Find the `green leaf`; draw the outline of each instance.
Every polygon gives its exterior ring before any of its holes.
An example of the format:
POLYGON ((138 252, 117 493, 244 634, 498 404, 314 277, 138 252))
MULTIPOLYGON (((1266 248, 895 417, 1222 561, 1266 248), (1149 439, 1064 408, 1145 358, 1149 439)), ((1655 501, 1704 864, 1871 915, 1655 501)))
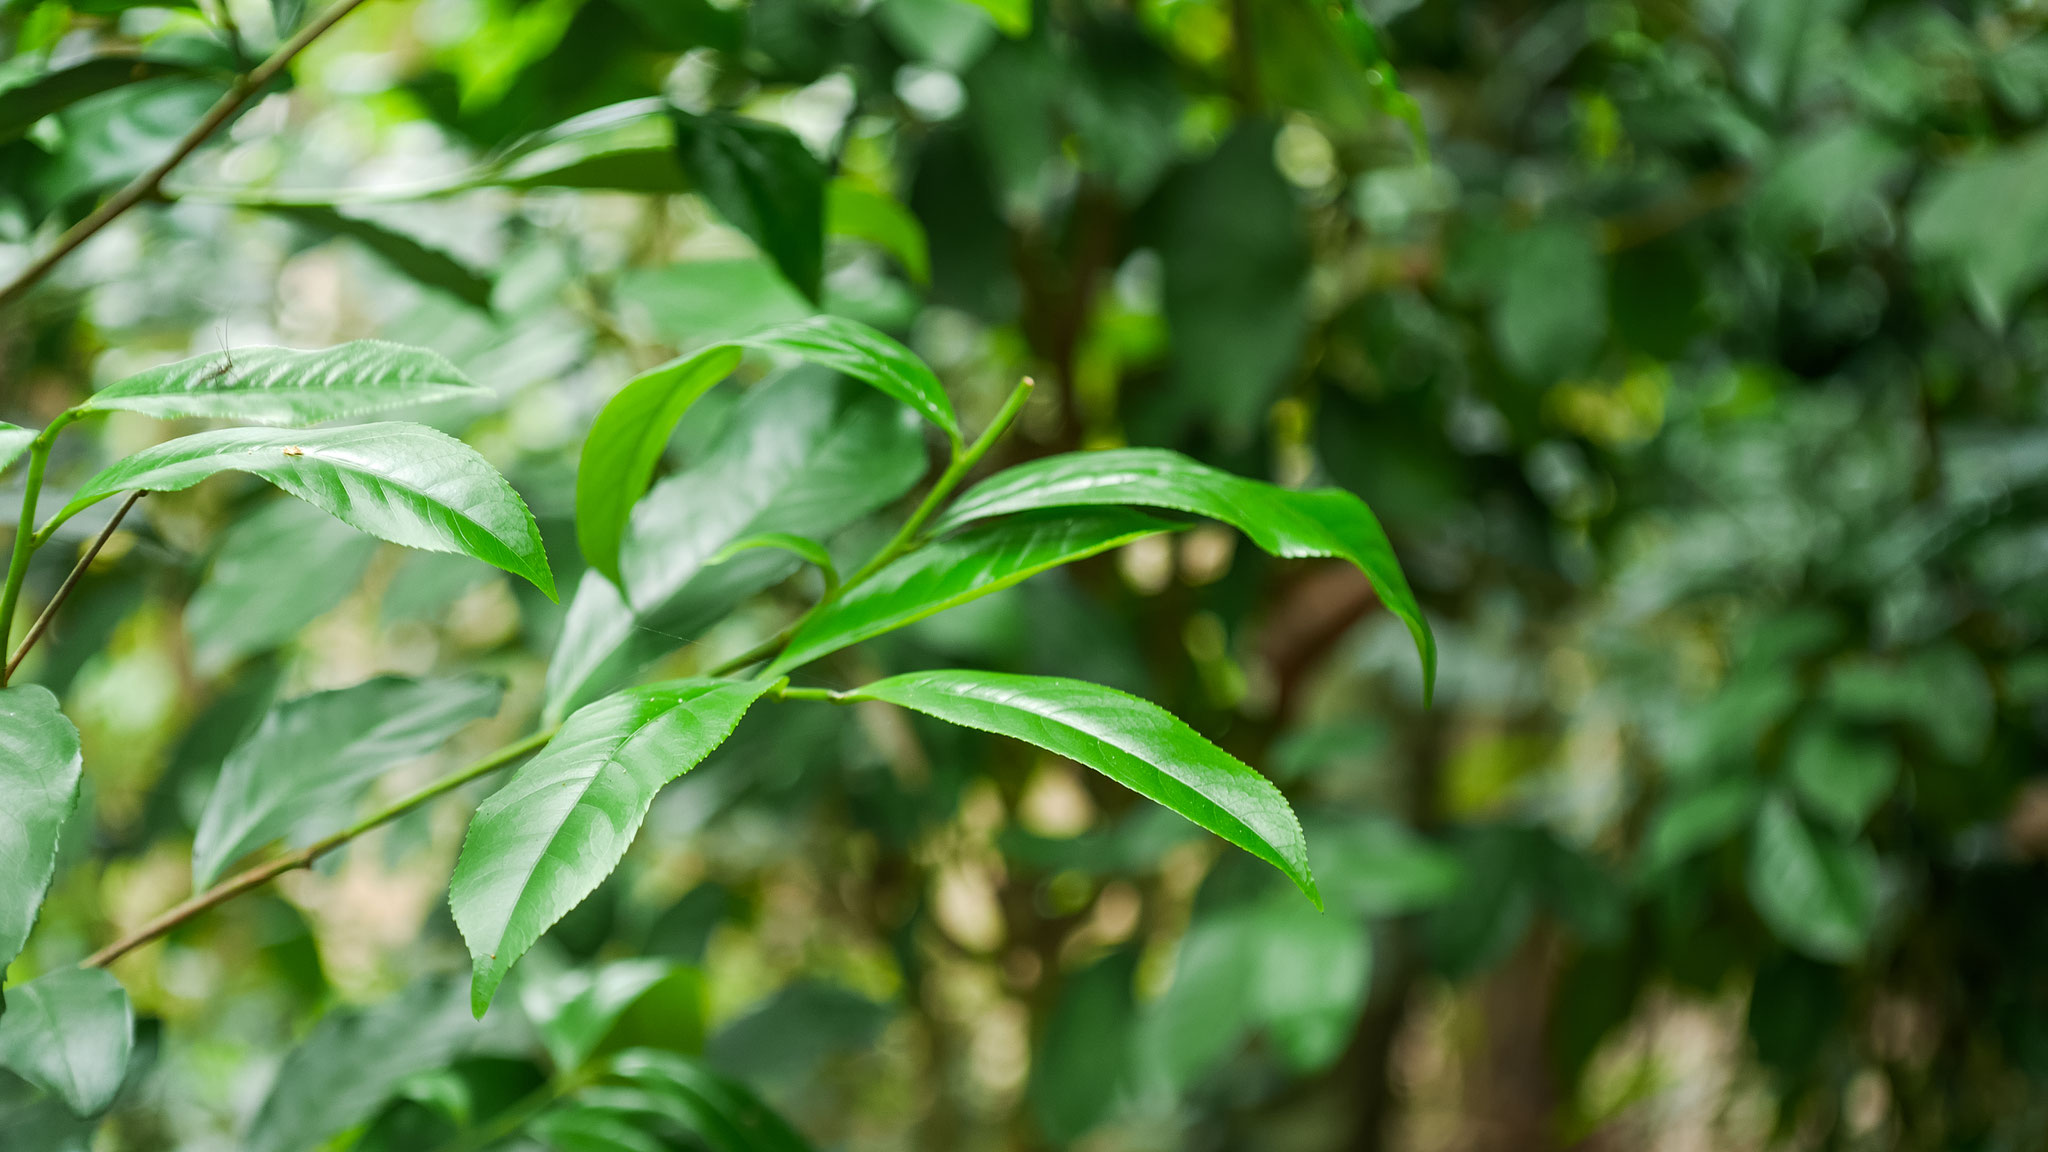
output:
POLYGON ((471 1020, 456 978, 436 977, 414 984, 392 1000, 365 1009, 343 1008, 328 1012, 283 1062, 243 1144, 244 1152, 297 1152, 322 1147, 336 1134, 365 1121, 411 1077, 440 1068, 459 1055, 485 1048, 512 1047, 503 1029, 471 1020))
POLYGON ((1338 557, 1354 563, 1370 578, 1382 603, 1408 626, 1422 663, 1425 702, 1432 697, 1437 656, 1433 637, 1381 526, 1367 505, 1340 489, 1290 490, 1224 473, 1167 450, 1136 448, 1057 455, 997 473, 959 498, 934 530, 943 531, 976 519, 1041 508, 1128 504, 1170 509, 1213 518, 1237 527, 1265 551, 1281 557, 1338 557))
POLYGON ((0 90, 0 143, 17 138, 30 129, 36 122, 79 101, 128 84, 161 77, 189 75, 194 69, 182 62, 141 57, 108 55, 90 58, 71 65, 45 72, 0 90))
POLYGON ((684 680, 636 688, 600 700, 571 715, 552 742, 476 810, 450 883, 450 905, 473 957, 472 1010, 481 1017, 510 967, 546 930, 593 891, 623 857, 657 791, 715 750, 770 681, 684 680))
POLYGON ((777 676, 829 653, 1020 582, 1039 573, 1157 533, 1177 530, 1179 525, 1127 509, 1034 512, 970 528, 891 563, 873 577, 811 616, 764 674, 777 676))
POLYGON ((743 353, 736 346, 721 343, 645 372, 629 381, 600 411, 585 442, 578 465, 576 523, 579 546, 589 564, 615 583, 622 582, 617 560, 633 506, 648 487, 670 436, 690 406, 736 367, 743 353))
POLYGON ((1267 780, 1156 705, 1115 690, 1077 680, 968 671, 930 671, 891 677, 842 695, 847 700, 882 700, 964 726, 1010 736, 1087 765, 1275 866, 1321 908, 1310 870, 1303 832, 1284 796, 1267 780))
POLYGON ((1783 796, 1775 796, 1765 802, 1755 829, 1748 870, 1748 892, 1760 915, 1782 941, 1815 959, 1837 962, 1851 961, 1863 951, 1874 927, 1878 903, 1879 863, 1868 844, 1844 844, 1810 827, 1783 796))
POLYGON ((1032 26, 1032 12, 1030 0, 966 0, 971 4, 987 13, 1004 34, 1013 38, 1023 37, 1029 33, 1032 26))
POLYGON ((529 1127, 529 1133, 555 1152, 668 1152, 670 1146, 652 1131, 646 1123, 627 1111, 613 1107, 571 1103, 556 1108, 535 1119, 529 1127))
POLYGON ((711 1072, 698 1062, 672 1053, 637 1048, 620 1054, 614 1061, 614 1070, 668 1104, 662 1113, 685 1126, 714 1152, 809 1152, 809 1145, 779 1116, 745 1088, 711 1072))
POLYGON ((133 1013, 127 992, 105 969, 65 967, 8 990, 6 1014, 0 1016, 0 1064, 61 1099, 78 1116, 98 1115, 112 1103, 123 1082, 133 1041, 133 1013))
POLYGON ((1643 864, 1652 875, 1729 838, 1753 822, 1763 797, 1759 784, 1746 777, 1730 777, 1693 788, 1671 797, 1658 810, 1644 839, 1643 864))
POLYGON ((834 178, 828 190, 827 211, 827 230, 830 235, 851 237, 872 243, 896 259, 913 280, 922 285, 930 282, 930 261, 927 239, 922 225, 913 214, 891 197, 860 182, 844 177, 834 178))
POLYGON ((1110 1114, 1123 1091, 1129 1065, 1128 1054, 1135 1021, 1135 951, 1127 948, 1113 953, 1062 980, 1057 1003, 1034 1050, 1028 1094, 1032 1111, 1046 1137, 1057 1146, 1068 1147, 1110 1114))
POLYGON ((360 416, 404 406, 463 398, 486 398, 490 394, 472 383, 444 358, 432 351, 374 340, 362 340, 311 352, 275 347, 247 347, 182 360, 133 375, 95 393, 80 408, 85 411, 130 410, 162 419, 196 418, 229 419, 263 424, 296 425, 360 416))
POLYGON ((677 156, 694 189, 731 224, 756 242, 789 280, 813 302, 821 298, 826 169, 797 136, 781 126, 724 112, 697 114, 671 108, 677 156))
POLYGON ((956 445, 960 439, 957 419, 938 380, 915 355, 882 333, 849 319, 821 316, 774 327, 736 340, 721 342, 633 378, 599 413, 580 457, 577 487, 578 541, 589 563, 616 583, 620 580, 617 556, 633 506, 645 492, 668 439, 692 404, 736 366, 743 348, 789 353, 862 381, 904 403, 940 427, 956 445))
POLYGON ((556 592, 535 521, 518 494, 472 448, 436 430, 415 424, 393 422, 297 432, 248 428, 221 429, 165 442, 118 462, 91 478, 59 515, 59 520, 124 490, 177 491, 226 470, 256 475, 367 533, 406 546, 432 551, 465 553, 530 581, 552 599, 556 592))
POLYGON ((674 124, 667 115, 668 104, 656 97, 608 105, 571 118, 518 141, 492 160, 486 172, 468 182, 527 188, 560 187, 651 193, 682 193, 691 189, 676 152, 674 124))
POLYGON ((357 242, 389 267, 419 284, 443 293, 484 313, 491 311, 492 279, 454 257, 411 236, 363 217, 347 215, 328 205, 308 204, 263 205, 263 210, 292 220, 308 230, 325 237, 344 237, 357 242))
POLYGON ((6 422, 0 422, 0 471, 4 471, 27 450, 38 433, 6 422))
POLYGON ((535 1024, 558 1072, 580 1069, 594 1057, 640 1045, 644 1039, 671 1051, 694 1052, 701 1048, 704 1036, 704 980, 695 968, 651 957, 617 961, 598 968, 572 967, 538 980, 525 974, 519 987, 521 1009, 535 1024))
POLYGON ((1794 790, 1808 809, 1847 833, 1856 833, 1890 794, 1901 773, 1900 759, 1892 744, 1879 739, 1853 736, 1835 727, 1816 722, 1802 727, 1792 736, 1786 751, 1788 777, 1794 790))
POLYGON ((54 873, 60 833, 76 801, 83 771, 79 737, 71 721, 59 711, 56 696, 40 686, 19 685, 0 689, 0 796, 4 796, 5 819, 0 819, 0 973, 19 954, 28 937, 54 873))
POLYGON ((839 581, 836 566, 828 551, 818 542, 786 532, 768 532, 742 538, 723 547, 707 561, 707 566, 723 563, 744 552, 756 549, 769 548, 784 551, 818 568, 826 583, 828 591, 837 587, 839 581))
POLYGON ((358 586, 379 544, 368 536, 302 502, 275 498, 234 523, 225 533, 205 577, 185 606, 184 622, 198 668, 209 675, 223 671, 248 655, 271 650, 291 640, 310 623, 336 607, 358 586))
POLYGON ((655 656, 690 642, 744 598, 790 575, 796 562, 780 553, 755 549, 712 566, 711 560, 734 541, 775 531, 822 540, 906 492, 927 467, 924 441, 910 412, 870 391, 842 385, 817 369, 807 368, 760 383, 741 397, 722 434, 701 461, 658 484, 636 508, 621 553, 630 602, 609 579, 587 572, 571 603, 547 678, 548 711, 555 716, 622 685, 655 656))
POLYGON ((193 884, 195 891, 211 885, 230 863, 280 836, 306 843, 339 827, 371 782, 397 765, 432 752, 469 722, 496 714, 503 695, 502 684, 478 678, 417 681, 384 676, 349 688, 312 694, 279 704, 266 715, 256 731, 228 756, 199 823, 193 846, 193 884))

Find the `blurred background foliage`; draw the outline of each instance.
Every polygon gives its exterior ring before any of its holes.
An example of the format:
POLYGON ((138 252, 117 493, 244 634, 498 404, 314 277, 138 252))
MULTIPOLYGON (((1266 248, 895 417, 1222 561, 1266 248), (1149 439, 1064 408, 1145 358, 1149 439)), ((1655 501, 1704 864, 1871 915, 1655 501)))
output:
MULTIPOLYGON (((979 427, 1021 373, 1042 384, 1001 464, 1080 447, 1157 444, 1278 483, 1347 486, 1384 519, 1442 642, 1442 678, 1428 710, 1404 633, 1348 565, 1268 559, 1217 529, 1151 539, 931 620, 828 668, 840 684, 949 661, 1101 680, 1159 701, 1282 784, 1302 814, 1330 910, 1320 916, 1254 862, 1053 756, 883 709, 774 709, 662 796, 622 870, 544 940, 485 1027, 461 1003, 462 948, 441 897, 467 808, 427 811, 121 961, 142 1020, 139 1056, 94 1149, 427 1149, 529 1090, 561 1058, 526 1026, 582 995, 630 1003, 626 1022, 758 1089, 822 1149, 2042 1148, 2048 1141, 2048 581, 2048 132, 2048 9, 2033 0, 873 0, 377 0, 342 23, 146 205, 0 316, 0 415, 29 425, 141 366, 255 342, 315 347, 367 335, 433 346, 498 394, 494 411, 443 418, 509 472, 541 519, 563 588, 574 588, 573 455, 590 417, 620 381, 678 350, 824 308, 904 334, 979 427)), ((30 677, 57 690, 85 735, 89 804, 17 980, 68 963, 187 892, 189 849, 213 779, 271 702, 389 675, 503 679, 505 708, 373 789, 383 795, 522 731, 549 681, 703 667, 745 647, 809 592, 772 563, 636 615, 592 666, 548 668, 576 614, 468 559, 399 552, 257 487, 220 484, 147 500, 91 572, 30 677)), ((5 0, 0 17, 0 266, 14 267, 168 148, 230 81, 306 16, 299 1, 5 0)), ((912 483, 919 445, 875 423, 854 446, 825 444, 830 390, 791 381, 708 399, 677 436, 668 469, 711 468, 722 440, 781 428, 809 463, 851 452, 880 504, 912 483)), ((0 1087, 7 1148, 85 1147, 86 1134, 14 1080, 0 1087)), ((67 478, 169 432, 117 413, 55 461, 67 478)), ((783 508, 775 515, 855 547, 887 531, 873 508, 783 508)), ((553 1147, 637 1149, 558 1124, 553 1147)))

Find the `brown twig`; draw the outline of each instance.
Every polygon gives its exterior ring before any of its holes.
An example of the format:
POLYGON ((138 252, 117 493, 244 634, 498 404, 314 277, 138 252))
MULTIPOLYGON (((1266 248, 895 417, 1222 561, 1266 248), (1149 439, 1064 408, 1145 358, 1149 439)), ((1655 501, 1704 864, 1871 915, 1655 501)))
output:
POLYGON ((81 967, 105 967, 129 952, 165 934, 206 911, 288 872, 310 866, 315 860, 363 834, 477 778, 489 774, 543 747, 560 729, 550 727, 501 748, 458 771, 433 782, 344 829, 310 845, 244 871, 179 904, 81 961, 81 967))
POLYGON ((66 230, 50 250, 34 261, 0 291, 0 308, 10 305, 54 268, 60 261, 110 223, 137 204, 156 195, 163 180, 244 106, 253 95, 267 87, 303 49, 366 0, 339 0, 251 71, 238 79, 160 163, 135 178, 85 218, 66 230))
POLYGON ((55 615, 133 506, 146 493, 140 489, 130 493, 95 538, 34 622, 8 661, 0 680, 10 680, 29 651, 49 627, 55 615))

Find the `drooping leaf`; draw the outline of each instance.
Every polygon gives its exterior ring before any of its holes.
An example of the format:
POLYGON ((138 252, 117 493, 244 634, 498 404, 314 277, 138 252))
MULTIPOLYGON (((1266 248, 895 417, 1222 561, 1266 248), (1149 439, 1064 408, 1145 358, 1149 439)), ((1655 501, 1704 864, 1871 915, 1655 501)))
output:
POLYGON ((353 687, 308 695, 279 704, 266 715, 257 730, 228 756, 198 826, 193 847, 193 889, 210 886, 231 862, 281 836, 307 842, 341 825, 369 783, 395 766, 433 751, 469 722, 495 714, 503 694, 502 684, 478 678, 414 681, 382 676, 353 687))
POLYGON ((0 797, 4 797, 5 818, 0 818, 0 975, 20 952, 28 937, 53 876, 60 834, 76 800, 83 770, 78 732, 59 710, 55 695, 37 685, 16 685, 0 690, 0 797))
POLYGON ((27 450, 37 433, 6 422, 0 422, 0 471, 4 471, 27 450))
POLYGON ((1783 796, 1775 796, 1765 802, 1755 828, 1748 869, 1748 891, 1757 911, 1781 940, 1815 959, 1840 962, 1855 958, 1867 944, 1877 918, 1879 863, 1867 844, 1845 844, 1811 827, 1783 796))
POLYGON ((671 1053, 637 1048, 620 1054, 614 1061, 614 1070, 666 1104, 661 1113, 680 1123, 715 1152, 809 1152, 809 1145, 779 1116, 744 1087, 717 1075, 696 1061, 671 1053))
POLYGON ((443 1066, 460 1054, 511 1046, 502 1029, 472 1020, 455 978, 437 976, 414 984, 394 999, 366 1009, 342 1008, 328 1012, 284 1061, 242 1145, 247 1152, 294 1152, 321 1147, 335 1134, 365 1121, 411 1077, 443 1066))
POLYGON ((916 356, 881 332, 842 317, 820 316, 774 327, 739 339, 717 344, 634 377, 599 413, 580 457, 577 490, 578 541, 592 566, 618 582, 618 551, 633 507, 647 487, 668 438, 693 403, 732 370, 744 348, 790 353, 864 382, 907 405, 940 427, 957 444, 959 440, 958 422, 938 380, 916 356))
POLYGON ((38 121, 86 98, 129 84, 160 77, 189 75, 193 70, 188 64, 179 61, 146 57, 109 55, 93 57, 34 76, 0 90, 0 143, 19 137, 38 121))
POLYGON ((550 745, 477 809, 450 884, 450 905, 474 960, 472 1007, 480 1018, 511 965, 558 919, 588 896, 622 859, 659 788, 694 766, 721 743, 770 682, 683 680, 631 689, 591 704, 571 715, 550 745))
POLYGON ((557 716, 622 684, 655 656, 688 643, 736 603, 794 572, 796 561, 782 553, 755 549, 714 565, 710 561, 734 541, 774 531, 823 540, 904 493, 926 469, 926 450, 911 412, 867 390, 838 385, 816 368, 805 368, 757 386, 742 397, 721 436, 699 463, 659 483, 636 509, 620 556, 631 601, 612 582, 593 572, 586 574, 573 599, 547 676, 548 711, 557 716))
POLYGON ((186 604, 184 622, 198 668, 209 675, 223 671, 245 657, 275 648, 291 640, 308 624, 336 607, 358 586, 378 545, 374 539, 302 502, 279 497, 239 520, 226 531, 204 579, 186 604))
POLYGON ((95 1116, 111 1104, 123 1082, 133 1041, 133 1011, 125 988, 103 968, 61 967, 28 983, 7 989, 7 1012, 0 1016, 0 1065, 58 1097, 78 1116, 95 1116))
POLYGON ((1354 496, 1337 489, 1291 491, 1213 469, 1174 452, 1157 449, 1122 449, 1051 456, 999 473, 960 496, 935 529, 941 532, 969 521, 1031 509, 1126 504, 1172 509, 1217 519, 1236 527, 1267 552, 1284 557, 1335 557, 1351 561, 1369 577, 1382 603, 1407 625, 1421 658, 1426 702, 1433 692, 1436 658, 1435 641, 1381 526, 1369 508, 1354 496))
POLYGON ((828 190, 827 229, 829 234, 863 240, 874 244, 894 258, 917 284, 927 284, 930 279, 930 260, 927 239, 918 219, 893 198, 862 183, 842 177, 834 179, 828 190))
POLYGON ((493 286, 490 277, 453 256, 414 237, 364 217, 345 214, 326 204, 280 204, 265 206, 265 211, 291 220, 319 236, 344 237, 356 242, 388 266, 424 287, 438 291, 483 312, 490 312, 493 286))
POLYGON ((301 425, 445 400, 489 396, 440 355, 429 350, 374 340, 362 340, 310 352, 276 347, 246 347, 195 357, 146 370, 98 391, 80 407, 86 411, 129 410, 164 419, 194 418, 227 419, 274 425, 301 425))
POLYGON ((254 474, 365 532, 408 547, 468 554, 528 580, 552 599, 555 588, 535 521, 518 495, 478 453, 454 438, 422 425, 389 422, 330 429, 295 431, 248 428, 223 429, 168 441, 113 464, 88 481, 59 515, 61 519, 124 490, 177 491, 226 470, 254 474))
POLYGON ((1175 530, 1179 525, 1127 509, 1112 508, 1077 512, 1036 512, 975 526, 895 561, 870 579, 810 617, 765 674, 776 676, 837 650, 1015 584, 1034 575, 1157 533, 1175 530))
POLYGON ((960 725, 1011 736, 1089 766, 1277 867, 1320 907, 1321 901, 1310 873, 1304 835, 1287 800, 1270 782, 1156 705, 1113 689, 1070 679, 965 671, 930 671, 890 677, 845 694, 845 699, 886 701, 960 725))
POLYGON ((814 301, 820 297, 822 279, 826 169, 797 136, 779 125, 722 112, 692 113, 672 108, 676 153, 694 189, 730 223, 751 238, 797 288, 814 301))

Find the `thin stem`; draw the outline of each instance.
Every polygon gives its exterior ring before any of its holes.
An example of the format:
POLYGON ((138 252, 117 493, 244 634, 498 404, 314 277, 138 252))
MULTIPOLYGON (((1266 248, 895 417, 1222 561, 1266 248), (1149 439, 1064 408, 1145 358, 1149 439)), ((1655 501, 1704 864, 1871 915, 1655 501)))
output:
MULTIPOLYGON (((15 533, 15 539, 4 585, 0 590, 0 651, 5 651, 12 634, 12 624, 31 558, 38 545, 33 523, 49 455, 56 435, 68 420, 60 417, 37 435, 30 445, 22 505, 15 533)), ((4 687, 11 669, 0 670, 0 687, 4 687)))
POLYGON ((785 686, 773 692, 775 698, 789 700, 814 700, 838 703, 845 703, 845 694, 831 689, 785 686))
POLYGON ((857 571, 845 579, 840 590, 844 592, 861 583, 883 567, 916 546, 918 534, 932 515, 1014 421, 1032 392, 1034 381, 1026 376, 1013 390, 997 414, 976 440, 963 451, 959 451, 922 502, 887 545, 857 571))
POLYGON ((481 759, 386 806, 326 838, 238 874, 177 905, 80 962, 82 967, 105 967, 127 953, 167 933, 208 910, 256 888, 285 873, 310 866, 314 861, 369 831, 391 821, 471 781, 491 773, 543 747, 560 729, 553 725, 495 751, 481 759))
POLYGON ((75 249, 137 204, 157 194, 163 179, 242 108, 251 97, 268 86, 305 47, 366 1, 362 0, 338 0, 231 87, 158 164, 134 179, 85 218, 66 230, 50 250, 33 262, 0 291, 0 308, 13 303, 75 249))
POLYGON ((29 651, 47 630, 55 616, 129 511, 146 493, 140 489, 130 493, 89 546, 30 628, 0 674, 0 684, 11 678, 29 651))

